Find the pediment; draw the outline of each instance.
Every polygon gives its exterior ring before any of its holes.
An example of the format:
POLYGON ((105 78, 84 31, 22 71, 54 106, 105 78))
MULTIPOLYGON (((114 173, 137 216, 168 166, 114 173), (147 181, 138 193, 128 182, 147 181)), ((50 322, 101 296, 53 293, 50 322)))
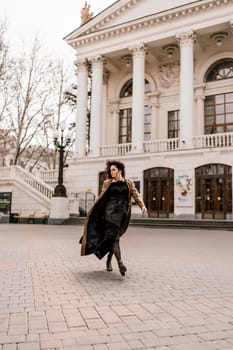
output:
POLYGON ((199 3, 202 1, 174 0, 119 0, 114 3, 80 27, 69 34, 64 38, 67 41, 82 37, 102 31, 111 30, 117 26, 126 25, 127 23, 132 24, 133 21, 137 21, 141 19, 145 18, 154 14, 159 14, 165 12, 169 10, 177 10, 181 7, 190 4, 199 3))

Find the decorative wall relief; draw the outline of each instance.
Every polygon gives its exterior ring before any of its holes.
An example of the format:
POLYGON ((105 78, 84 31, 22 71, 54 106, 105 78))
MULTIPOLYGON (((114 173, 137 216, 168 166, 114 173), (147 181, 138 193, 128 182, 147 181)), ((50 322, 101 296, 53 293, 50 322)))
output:
POLYGON ((173 85, 179 81, 180 68, 180 64, 178 63, 169 63, 161 65, 160 64, 159 71, 159 78, 161 87, 166 88, 168 88, 173 85))

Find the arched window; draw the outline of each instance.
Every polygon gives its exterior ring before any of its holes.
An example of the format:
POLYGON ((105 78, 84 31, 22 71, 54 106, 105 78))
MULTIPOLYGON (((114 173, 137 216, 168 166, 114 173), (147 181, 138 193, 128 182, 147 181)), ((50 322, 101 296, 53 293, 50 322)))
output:
POLYGON ((233 78, 233 59, 223 59, 225 60, 220 60, 214 63, 208 70, 205 75, 204 80, 206 82, 218 81, 221 80, 226 79, 233 78))
POLYGON ((131 79, 127 81, 123 86, 120 92, 120 98, 132 96, 132 90, 133 88, 132 79, 131 79))
MULTIPOLYGON (((125 143, 130 143, 132 140, 131 134, 132 124, 132 102, 129 102, 129 106, 125 106, 122 110, 120 107, 119 116, 119 142, 120 144, 125 143)), ((146 105, 144 107, 144 140, 150 140, 151 130, 151 107, 150 107, 146 105)), ((129 79, 123 86, 120 92, 120 98, 131 97, 132 97, 133 89, 133 79, 129 79)), ((151 92, 151 86, 148 80, 146 79, 145 78, 144 90, 145 94, 151 92)))
MULTIPOLYGON (((128 97, 132 96, 133 88, 133 80, 131 79, 129 79, 123 86, 120 92, 120 98, 127 97, 128 97)), ((144 91, 146 93, 151 92, 151 87, 149 82, 146 78, 145 80, 144 91)))
MULTIPOLYGON (((233 88, 232 90, 209 96, 206 96, 205 101, 204 113, 205 123, 205 134, 223 133, 228 132, 233 132, 233 88)), ((214 82, 222 80, 229 79, 233 78, 233 59, 227 58, 226 59, 217 61, 209 68, 204 77, 204 81, 209 82, 214 82)))

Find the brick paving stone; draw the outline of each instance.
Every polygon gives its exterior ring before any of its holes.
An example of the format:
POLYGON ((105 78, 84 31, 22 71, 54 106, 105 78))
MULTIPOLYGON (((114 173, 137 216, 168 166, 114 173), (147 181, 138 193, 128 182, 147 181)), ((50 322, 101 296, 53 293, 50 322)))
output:
POLYGON ((130 350, 132 349, 129 344, 128 344, 124 342, 121 342, 117 343, 111 343, 107 344, 108 349, 111 350, 130 350))
POLYGON ((49 310, 47 311, 46 312, 46 317, 48 322, 64 322, 64 316, 61 310, 49 310))
POLYGON ((143 345, 141 341, 139 340, 131 340, 126 343, 129 345, 130 349, 138 350, 139 349, 143 349, 143 345))
POLYGON ((131 311, 130 311, 129 307, 128 307, 121 305, 114 305, 111 307, 114 311, 119 317, 126 316, 131 316, 135 314, 131 311))
POLYGON ((62 342, 63 341, 54 339, 52 340, 47 340, 47 341, 45 340, 40 342, 41 349, 53 349, 57 348, 62 347, 62 342))
POLYGON ((85 336, 76 338, 76 341, 78 345, 91 345, 102 344, 106 344, 108 340, 108 337, 104 336, 97 335, 95 336, 85 336))
POLYGON ((142 333, 140 332, 136 332, 132 333, 133 332, 121 335, 123 336, 123 337, 127 342, 139 340, 142 338, 142 333))
POLYGON ((130 333, 130 329, 125 325, 111 324, 104 328, 100 329, 98 329, 99 334, 104 335, 120 334, 123 335, 128 333, 129 331, 130 333))
POLYGON ((72 347, 70 346, 76 347, 74 346, 78 347, 77 346, 75 339, 69 338, 65 339, 62 339, 62 346, 65 347, 72 347))
POLYGON ((233 350, 233 291, 231 267, 233 263, 232 247, 233 243, 233 235, 231 231, 179 229, 164 229, 129 227, 127 234, 123 236, 121 242, 123 259, 128 269, 125 277, 120 276, 115 259, 113 263, 114 270, 110 273, 106 272, 104 259, 100 261, 94 256, 81 257, 78 241, 82 231, 82 226, 22 225, 0 224, 0 350, 132 350, 233 350))
POLYGON ((168 336, 173 337, 171 336, 183 335, 187 334, 187 330, 183 328, 179 327, 181 328, 166 328, 160 329, 155 331, 155 334, 159 337, 168 336))
POLYGON ((200 335, 201 339, 205 340, 209 340, 228 339, 233 337, 233 330, 225 330, 227 331, 220 330, 222 331, 217 331, 202 333, 200 335))
POLYGON ((153 320, 153 315, 140 305, 136 304, 137 305, 129 305, 128 307, 132 312, 135 315, 142 321, 149 320, 153 320))
POLYGON ((22 343, 18 344, 18 346, 17 350, 40 350, 40 347, 38 343, 28 342, 30 343, 22 343))
POLYGON ((107 327, 106 323, 101 318, 99 319, 88 319, 86 320, 87 328, 91 330, 94 329, 102 329, 107 327))
MULTIPOLYGON (((78 347, 76 346, 72 347, 58 348, 55 350, 93 350, 93 346, 87 345, 78 345, 78 347)), ((104 347, 103 350, 105 350, 104 347)))
POLYGON ((96 344, 98 345, 93 345, 93 350, 108 350, 108 349, 107 345, 103 344, 96 344))
POLYGON ((76 327, 81 327, 86 325, 86 324, 79 310, 70 309, 66 309, 62 311, 67 324, 69 328, 76 327))
POLYGON ((39 334, 27 334, 26 337, 26 342, 32 343, 30 342, 35 342, 39 343, 39 334))
POLYGON ((12 335, 22 335, 22 334, 26 335, 27 333, 27 329, 26 325, 11 325, 13 326, 9 326, 8 331, 9 332, 7 332, 9 336, 12 335))
POLYGON ((66 323, 64 322, 49 322, 48 327, 50 332, 52 333, 59 332, 63 332, 68 331, 68 328, 66 323))
POLYGON ((82 316, 85 320, 92 319, 97 319, 101 317, 99 315, 95 308, 91 307, 93 308, 80 308, 79 310, 82 316))
POLYGON ((230 348, 229 347, 229 343, 222 341, 213 341, 209 342, 196 342, 185 344, 174 345, 172 346, 172 350, 221 350, 232 349, 230 348))
POLYGON ((3 347, 0 347, 0 349, 5 350, 17 350, 17 344, 7 344, 3 345, 3 347))
POLYGON ((97 307, 96 310, 105 323, 109 324, 114 323, 120 323, 122 322, 121 319, 111 308, 107 306, 108 307, 97 307))
POLYGON ((22 334, 20 335, 1 335, 0 339, 0 343, 1 345, 8 344, 15 344, 23 342, 25 342, 26 337, 25 337, 24 333, 22 336, 22 334))

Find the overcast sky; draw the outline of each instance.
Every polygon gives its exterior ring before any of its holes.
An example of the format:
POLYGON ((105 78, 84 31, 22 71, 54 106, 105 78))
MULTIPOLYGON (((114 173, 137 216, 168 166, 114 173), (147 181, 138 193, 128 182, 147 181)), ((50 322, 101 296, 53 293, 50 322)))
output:
MULTIPOLYGON (((85 0, 35 0, 0 0, 0 19, 6 18, 8 22, 8 32, 11 45, 13 45, 17 48, 23 41, 27 45, 37 32, 41 41, 47 52, 56 55, 61 55, 70 60, 73 61, 73 50, 66 44, 62 38, 80 26, 80 9, 84 6, 85 0)), ((103 10, 115 2, 115 0, 90 0, 86 2, 90 5, 91 12, 95 15, 103 10)))

